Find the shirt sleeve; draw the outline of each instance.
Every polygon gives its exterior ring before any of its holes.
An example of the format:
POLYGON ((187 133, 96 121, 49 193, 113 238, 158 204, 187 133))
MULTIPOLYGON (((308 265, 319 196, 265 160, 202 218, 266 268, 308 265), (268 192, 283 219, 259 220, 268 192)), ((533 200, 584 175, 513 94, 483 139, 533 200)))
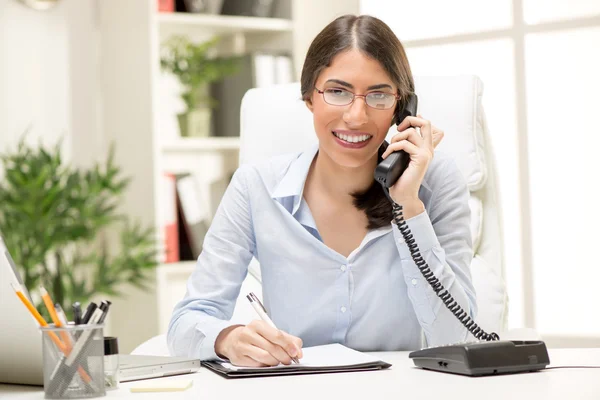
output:
POLYGON ((203 248, 194 271, 187 282, 187 291, 184 299, 175 306, 170 322, 167 335, 168 346, 172 355, 196 358, 201 360, 218 359, 214 347, 217 336, 224 329, 235 324, 230 321, 241 286, 247 274, 248 266, 253 256, 255 245, 248 190, 245 177, 245 168, 241 167, 235 173, 223 197, 203 243, 203 248))
MULTIPOLYGON (((465 179, 453 160, 449 159, 438 171, 446 171, 436 175, 441 179, 431 179, 433 193, 431 202, 424 212, 406 221, 422 256, 432 273, 465 311, 474 319, 477 311, 475 290, 473 286, 470 271, 470 266, 473 255, 470 227, 470 209, 468 203, 469 193, 465 179)), ((442 300, 437 296, 412 259, 409 249, 395 223, 392 229, 399 253, 409 297, 425 336, 427 346, 435 346, 459 342, 466 340, 468 331, 444 304, 442 300)))

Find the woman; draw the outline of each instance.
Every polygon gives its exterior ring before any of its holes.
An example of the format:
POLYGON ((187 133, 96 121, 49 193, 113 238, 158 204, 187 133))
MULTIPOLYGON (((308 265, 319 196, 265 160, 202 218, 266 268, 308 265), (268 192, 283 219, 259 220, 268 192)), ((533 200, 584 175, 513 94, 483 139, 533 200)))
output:
POLYGON ((204 249, 188 282, 187 295, 175 308, 169 328, 168 341, 172 354, 207 359, 221 357, 243 366, 290 364, 292 357, 302 358, 302 347, 337 342, 361 351, 416 349, 422 345, 422 332, 429 346, 465 340, 467 331, 433 292, 411 258, 408 248, 392 219, 392 205, 373 176, 377 163, 394 151, 405 150, 410 156, 410 165, 390 191, 391 199, 403 206, 404 217, 433 273, 472 317, 477 309, 469 269, 472 256, 467 185, 453 161, 439 152, 433 159, 433 148, 443 134, 420 116, 405 118, 385 153, 380 151, 397 107, 403 107, 414 86, 410 68, 401 43, 385 23, 373 17, 346 15, 333 21, 314 39, 308 51, 301 76, 301 96, 312 113, 319 148, 275 158, 263 164, 239 168, 223 198, 204 243, 204 249), (257 319, 245 327, 229 321, 253 255, 260 261, 265 305, 278 330, 257 319))

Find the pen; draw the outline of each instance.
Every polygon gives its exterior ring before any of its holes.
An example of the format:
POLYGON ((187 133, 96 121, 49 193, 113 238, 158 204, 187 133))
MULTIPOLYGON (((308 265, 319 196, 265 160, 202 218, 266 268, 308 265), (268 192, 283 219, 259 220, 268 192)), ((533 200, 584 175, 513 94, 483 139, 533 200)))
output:
POLYGON ((75 302, 72 306, 74 322, 77 326, 78 325, 82 323, 82 314, 81 305, 79 302, 75 302))
POLYGON ((102 324, 105 320, 107 316, 109 309, 110 305, 112 304, 110 301, 106 300, 107 301, 102 301, 100 307, 99 307, 103 312, 97 323, 100 324, 102 324))
POLYGON ((97 304, 93 302, 90 302, 83 317, 82 318, 82 324, 88 324, 92 316, 96 310, 97 308, 97 304))
MULTIPOLYGON (((58 318, 62 326, 68 326, 68 321, 65 314, 60 305, 60 304, 56 303, 55 306, 56 312, 58 316, 58 318)), ((68 332, 61 332, 65 334, 61 336, 63 337, 63 339, 66 343, 66 344, 69 349, 72 348, 72 342, 71 337, 68 332)))
MULTIPOLYGON (((274 329, 278 329, 274 323, 270 318, 267 313, 266 309, 255 294, 251 292, 246 296, 250 303, 261 319, 274 329)), ((299 365, 299 361, 297 357, 291 357, 292 361, 299 365)))

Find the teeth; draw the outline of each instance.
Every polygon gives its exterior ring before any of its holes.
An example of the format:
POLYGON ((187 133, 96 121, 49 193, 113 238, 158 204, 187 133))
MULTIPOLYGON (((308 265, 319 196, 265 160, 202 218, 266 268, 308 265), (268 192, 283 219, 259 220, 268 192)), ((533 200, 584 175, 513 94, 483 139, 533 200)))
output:
POLYGON ((340 134, 336 132, 333 132, 335 136, 347 142, 352 143, 356 143, 368 140, 371 136, 369 135, 352 135, 340 134))

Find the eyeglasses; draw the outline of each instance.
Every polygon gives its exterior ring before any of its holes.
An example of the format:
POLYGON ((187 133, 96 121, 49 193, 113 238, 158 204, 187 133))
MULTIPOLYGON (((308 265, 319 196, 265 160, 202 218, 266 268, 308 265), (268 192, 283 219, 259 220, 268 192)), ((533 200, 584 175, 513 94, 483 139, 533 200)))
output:
POLYGON ((338 88, 328 88, 323 90, 315 89, 318 93, 323 95, 324 101, 328 104, 336 106, 345 106, 353 103, 356 97, 363 97, 366 103, 369 107, 382 110, 393 108, 396 102, 401 96, 390 93, 382 92, 371 92, 365 95, 361 95, 355 94, 347 90, 338 88))

